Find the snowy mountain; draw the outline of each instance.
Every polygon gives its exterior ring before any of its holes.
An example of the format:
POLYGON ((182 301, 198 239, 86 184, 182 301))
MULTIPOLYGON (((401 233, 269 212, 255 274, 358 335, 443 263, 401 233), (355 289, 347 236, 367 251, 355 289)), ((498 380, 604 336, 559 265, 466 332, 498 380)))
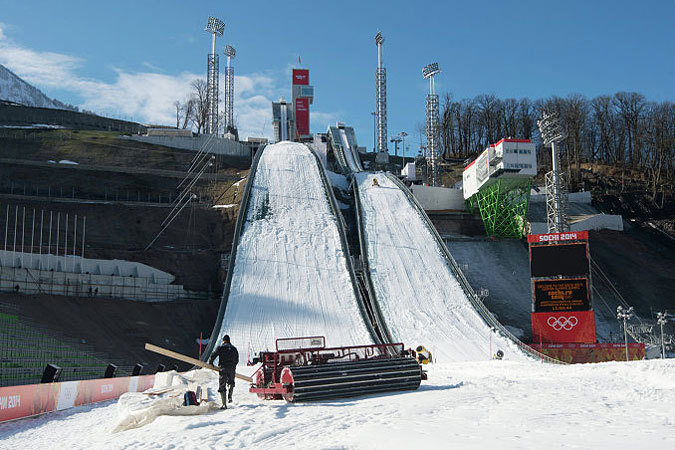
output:
POLYGON ((0 64, 0 100, 4 100, 21 104, 26 106, 59 109, 64 109, 77 111, 77 108, 63 103, 57 100, 48 98, 43 92, 26 82, 4 66, 0 64))

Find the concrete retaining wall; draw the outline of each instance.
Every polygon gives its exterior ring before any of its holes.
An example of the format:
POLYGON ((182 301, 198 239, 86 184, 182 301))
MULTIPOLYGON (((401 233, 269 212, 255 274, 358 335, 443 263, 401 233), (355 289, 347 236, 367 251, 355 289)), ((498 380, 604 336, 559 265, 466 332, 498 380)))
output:
MULTIPOLYGON (((576 231, 599 230, 605 229, 619 231, 623 231, 623 218, 619 215, 598 214, 570 223, 570 231, 576 231)), ((542 222, 532 222, 531 225, 530 234, 540 234, 547 233, 547 224, 542 222)))
POLYGON ((207 150, 214 154, 245 157, 251 157, 253 152, 251 146, 243 143, 228 139, 212 137, 209 135, 201 135, 192 137, 180 136, 134 136, 119 136, 123 139, 128 139, 141 142, 197 152, 208 146, 207 150))
POLYGON ((411 185, 411 191, 415 197, 422 206, 424 210, 465 210, 465 202, 462 190, 458 189, 437 187, 418 185, 411 185))

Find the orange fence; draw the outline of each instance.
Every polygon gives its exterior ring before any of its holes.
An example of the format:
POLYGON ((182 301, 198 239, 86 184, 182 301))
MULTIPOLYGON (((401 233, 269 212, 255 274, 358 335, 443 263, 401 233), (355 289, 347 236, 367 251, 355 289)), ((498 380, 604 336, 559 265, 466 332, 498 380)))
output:
POLYGON ((115 399, 127 392, 141 392, 153 386, 155 375, 145 375, 141 376, 98 379, 39 384, 4 387, 0 387, 0 422, 7 421, 88 404, 98 402, 115 399))

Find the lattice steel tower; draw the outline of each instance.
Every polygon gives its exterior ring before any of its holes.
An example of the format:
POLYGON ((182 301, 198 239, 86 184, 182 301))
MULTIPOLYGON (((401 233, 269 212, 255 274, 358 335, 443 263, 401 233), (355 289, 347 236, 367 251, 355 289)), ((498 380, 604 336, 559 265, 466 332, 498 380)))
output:
POLYGON ((217 134, 218 130, 218 87, 219 65, 219 58, 216 52, 216 35, 222 36, 225 25, 219 18, 209 17, 205 31, 212 33, 212 48, 211 52, 208 56, 207 67, 207 98, 208 112, 205 130, 206 134, 217 134))
POLYGON ((430 92, 426 97, 425 105, 426 117, 426 134, 427 146, 426 155, 427 171, 430 171, 431 185, 436 186, 440 185, 439 164, 439 157, 440 153, 439 148, 439 98, 434 89, 434 76, 441 72, 436 62, 423 67, 423 78, 430 80, 430 92))
POLYGON ((375 40, 378 52, 378 65, 376 71, 376 153, 387 153, 387 117, 386 94, 386 70, 383 66, 382 57, 382 46, 384 39, 379 30, 375 37, 375 40))
POLYGON ((547 227, 549 233, 558 233, 570 230, 569 220, 567 212, 568 208, 568 195, 567 188, 563 173, 560 169, 560 161, 558 152, 556 150, 556 143, 564 138, 564 134, 561 129, 559 122, 559 118, 557 113, 548 113, 544 111, 541 119, 537 121, 541 136, 544 146, 551 146, 552 152, 552 170, 545 174, 546 187, 547 193, 546 201, 547 211, 547 227))
POLYGON ((234 124, 233 115, 234 87, 234 70, 231 65, 231 61, 236 55, 236 51, 232 46, 228 45, 225 48, 224 53, 227 57, 227 66, 225 76, 225 125, 224 130, 226 134, 235 128, 234 124))

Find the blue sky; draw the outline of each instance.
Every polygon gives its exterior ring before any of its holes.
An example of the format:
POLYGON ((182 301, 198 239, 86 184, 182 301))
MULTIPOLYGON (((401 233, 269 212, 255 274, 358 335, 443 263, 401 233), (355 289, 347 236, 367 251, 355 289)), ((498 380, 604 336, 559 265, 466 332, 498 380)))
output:
POLYGON ((146 122, 171 124, 174 100, 186 97, 191 79, 204 76, 211 38, 203 30, 209 14, 226 22, 225 34, 217 43, 219 53, 228 42, 237 49, 235 117, 244 136, 271 135, 271 101, 283 96, 290 99, 290 71, 302 57, 302 66, 310 69, 310 81, 315 87, 315 99, 312 109, 312 132, 324 131, 327 125, 340 119, 355 127, 360 144, 372 147, 372 115, 374 109, 375 33, 380 29, 385 36, 384 60, 388 76, 388 123, 390 136, 404 130, 414 138, 411 147, 416 147, 416 126, 424 120, 424 97, 429 86, 421 76, 421 67, 437 60, 443 72, 437 76, 437 93, 451 92, 456 100, 489 92, 503 98, 562 96, 577 92, 590 97, 625 90, 639 91, 652 101, 674 100, 675 60, 675 1, 490 1, 421 3, 408 1, 267 1, 245 2, 203 1, 196 6, 187 1, 30 1, 0 0, 0 62, 44 91, 49 96, 102 113, 146 122))

